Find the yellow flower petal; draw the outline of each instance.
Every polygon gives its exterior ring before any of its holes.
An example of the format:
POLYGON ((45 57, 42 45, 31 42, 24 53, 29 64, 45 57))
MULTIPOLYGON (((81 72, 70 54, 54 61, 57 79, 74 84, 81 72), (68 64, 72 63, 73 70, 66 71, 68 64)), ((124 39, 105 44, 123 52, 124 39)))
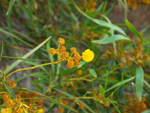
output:
POLYGON ((85 52, 82 52, 82 60, 86 62, 89 62, 93 60, 94 59, 94 55, 93 51, 89 50, 91 49, 86 49, 85 52))
POLYGON ((0 113, 12 113, 12 112, 11 108, 4 108, 6 109, 2 108, 0 113))

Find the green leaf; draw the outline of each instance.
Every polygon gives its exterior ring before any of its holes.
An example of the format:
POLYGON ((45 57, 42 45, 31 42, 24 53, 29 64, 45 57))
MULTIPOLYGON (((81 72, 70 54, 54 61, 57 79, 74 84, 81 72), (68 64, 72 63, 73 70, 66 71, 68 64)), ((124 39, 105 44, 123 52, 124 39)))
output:
POLYGON ((136 70, 136 82, 135 80, 136 84, 136 94, 139 100, 140 102, 142 98, 143 88, 144 76, 144 72, 142 68, 142 67, 137 67, 136 70))
POLYGON ((42 73, 35 73, 31 75, 33 77, 42 78, 45 79, 43 78, 47 79, 47 77, 42 73))
POLYGON ((145 110, 147 111, 141 112, 144 113, 150 113, 150 110, 145 110))
POLYGON ((139 33, 131 23, 127 20, 126 19, 126 23, 131 32, 141 39, 143 42, 143 40, 140 34, 139 33))
POLYGON ((99 93, 103 96, 101 97, 105 98, 105 90, 101 84, 99 86, 99 93))
POLYGON ((97 77, 97 74, 95 70, 93 69, 89 69, 90 74, 94 77, 97 77))
POLYGON ((96 19, 92 19, 91 17, 90 21, 91 20, 95 23, 101 26, 110 28, 111 29, 118 31, 124 35, 126 35, 124 31, 119 27, 113 24, 109 23, 106 22, 101 20, 96 19))
POLYGON ((8 92, 10 94, 12 99, 17 98, 16 96, 12 91, 7 85, 3 80, 3 82, 4 86, 8 92))
POLYGON ((131 77, 131 78, 124 80, 114 85, 105 91, 105 93, 117 87, 119 87, 124 84, 128 82, 133 80, 135 77, 131 77))
POLYGON ((112 42, 120 40, 130 40, 130 39, 122 35, 114 35, 109 37, 108 37, 98 40, 91 41, 94 43, 103 44, 113 43, 112 42))
POLYGON ((78 67, 79 68, 80 68, 85 64, 87 63, 83 61, 80 61, 78 67))
POLYGON ((89 16, 79 9, 77 5, 75 4, 74 0, 72 0, 72 2, 76 9, 84 16, 95 23, 101 26, 110 28, 111 29, 118 31, 123 34, 126 35, 126 33, 119 27, 113 24, 109 23, 106 22, 101 20, 95 19, 89 16))
POLYGON ((38 84, 36 84, 37 88, 43 93, 44 93, 44 87, 38 84))
POLYGON ((50 83, 48 81, 42 80, 36 80, 32 82, 31 81, 31 85, 35 85, 41 83, 50 83))

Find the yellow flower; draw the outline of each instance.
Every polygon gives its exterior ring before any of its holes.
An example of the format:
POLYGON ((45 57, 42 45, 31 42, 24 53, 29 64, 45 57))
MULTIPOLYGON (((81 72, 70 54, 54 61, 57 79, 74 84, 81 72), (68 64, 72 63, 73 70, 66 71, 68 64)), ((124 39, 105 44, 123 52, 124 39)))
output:
POLYGON ((86 49, 85 52, 82 52, 82 60, 86 62, 89 62, 93 60, 94 59, 94 55, 93 51, 89 50, 91 49, 86 49))
POLYGON ((9 108, 4 108, 6 109, 2 108, 0 113, 12 113, 12 110, 9 108))
POLYGON ((45 109, 43 108, 39 109, 38 109, 37 113, 44 113, 45 111, 45 109))

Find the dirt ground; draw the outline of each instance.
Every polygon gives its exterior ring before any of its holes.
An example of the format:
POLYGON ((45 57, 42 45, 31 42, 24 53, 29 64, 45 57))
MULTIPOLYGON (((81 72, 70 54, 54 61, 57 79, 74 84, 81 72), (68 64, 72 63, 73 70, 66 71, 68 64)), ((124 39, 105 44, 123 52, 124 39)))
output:
MULTIPOLYGON (((128 20, 133 24, 138 31, 140 31, 146 26, 149 24, 150 25, 150 6, 146 6, 141 4, 139 4, 138 3, 137 8, 138 9, 134 10, 128 8, 127 13, 128 20)), ((108 15, 109 19, 113 22, 111 23, 122 23, 124 18, 124 11, 123 7, 121 10, 120 8, 117 4, 108 15)), ((150 32, 150 26, 149 27, 147 31, 148 32, 150 32)))

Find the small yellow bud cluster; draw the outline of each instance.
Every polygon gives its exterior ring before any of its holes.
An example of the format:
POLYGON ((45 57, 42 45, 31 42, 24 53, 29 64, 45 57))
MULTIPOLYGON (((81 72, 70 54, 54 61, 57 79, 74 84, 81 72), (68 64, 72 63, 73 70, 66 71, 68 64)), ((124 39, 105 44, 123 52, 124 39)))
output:
POLYGON ((79 108, 82 109, 85 107, 84 103, 82 101, 79 105, 79 108))
POLYGON ((134 96, 129 96, 123 97, 126 99, 126 103, 128 107, 126 107, 125 111, 129 113, 132 112, 137 113, 141 113, 146 110, 147 104, 146 106, 145 97, 142 97, 141 102, 139 101, 136 95, 134 96))
MULTIPOLYGON (((57 49, 51 48, 50 48, 48 52, 49 52, 50 55, 54 55, 57 54, 58 56, 59 59, 57 60, 60 61, 67 60, 67 67, 69 68, 73 68, 75 65, 75 67, 79 65, 79 61, 81 60, 81 57, 79 53, 78 53, 76 48, 74 47, 70 48, 71 53, 70 53, 66 51, 66 47, 64 46, 65 42, 66 41, 62 38, 60 38, 56 41, 60 44, 59 45, 57 49), (60 54, 61 56, 61 58, 59 58, 60 54)), ((87 49, 86 51, 82 53, 82 59, 87 62, 89 62, 93 60, 94 56, 93 50, 92 52, 90 49, 87 49)))
POLYGON ((59 113, 63 113, 64 109, 60 107, 58 110, 59 113))
POLYGON ((54 55, 56 54, 56 50, 54 48, 50 48, 48 52, 49 52, 49 54, 53 56, 54 55))
POLYGON ((21 99, 20 95, 16 95, 17 98, 13 99, 12 100, 10 94, 6 94, 8 93, 2 95, 3 100, 5 103, 6 109, 2 109, 1 112, 3 113, 4 111, 8 111, 5 113, 23 113, 24 111, 25 110, 22 110, 26 108, 23 106, 21 106, 21 99), (19 112, 16 111, 20 110, 19 111, 19 112))
POLYGON ((105 107, 109 107, 110 105, 109 101, 104 101, 104 105, 105 107))
MULTIPOLYGON (((116 48, 117 52, 116 51, 117 55, 115 57, 114 51, 112 46, 110 47, 109 48, 107 52, 103 54, 103 59, 109 59, 117 57, 115 58, 117 58, 117 62, 119 62, 118 66, 117 64, 117 69, 119 65, 119 68, 123 68, 125 66, 129 66, 127 67, 134 65, 134 64, 138 66, 139 67, 145 67, 150 62, 150 58, 148 54, 148 52, 144 51, 143 43, 142 40, 144 40, 145 40, 143 36, 143 39, 141 40, 142 39, 137 38, 139 39, 136 39, 136 41, 132 41, 132 43, 136 44, 136 47, 134 47, 130 49, 121 51, 121 48, 120 43, 118 43, 116 48), (134 43, 135 42, 137 43, 134 43)), ((123 44, 127 45, 124 43, 123 43, 123 44)))
POLYGON ((42 99, 37 99, 38 96, 40 96, 36 93, 29 93, 25 91, 20 91, 18 90, 14 93, 16 93, 16 97, 18 98, 11 99, 11 95, 7 93, 2 94, 2 98, 6 108, 2 108, 0 112, 1 113, 29 113, 27 112, 32 113, 34 112, 39 113, 44 113, 45 111, 45 109, 40 107, 39 109, 37 106, 42 106, 42 99), (32 98, 30 99, 24 100, 25 104, 22 102, 21 103, 22 99, 21 97, 26 98, 32 98))
POLYGON ((132 63, 130 59, 132 58, 128 55, 127 57, 126 55, 126 64, 127 66, 131 66, 132 63))
MULTIPOLYGON (((97 97, 94 99, 105 106, 103 107, 110 107, 110 104, 108 100, 101 95, 101 93, 98 93, 97 90, 94 90, 93 93, 94 97, 97 97)), ((106 95, 105 95, 106 97, 108 96, 106 95)))
POLYGON ((101 36, 97 33, 91 32, 90 29, 88 30, 86 30, 80 38, 81 40, 86 41, 87 41, 88 38, 90 41, 91 41, 95 39, 99 39, 100 37, 101 36))
POLYGON ((143 4, 147 6, 148 5, 150 5, 150 0, 127 0, 127 6, 132 9, 135 10, 136 10, 138 4, 143 4))
MULTIPOLYGON (((87 2, 86 2, 83 0, 78 0, 78 2, 83 2, 81 3, 85 5, 84 6, 83 9, 84 7, 88 8, 91 13, 94 13, 96 9, 97 4, 97 0, 90 0, 87 2)), ((82 7, 81 6, 81 8, 82 8, 82 7)))
POLYGON ((60 45, 64 45, 65 44, 65 40, 63 38, 59 38, 57 41, 60 45))
MULTIPOLYGON (((13 88, 17 86, 17 83, 16 82, 12 80, 13 81, 6 81, 7 86, 12 89, 13 88)), ((5 89, 4 85, 3 84, 2 89, 6 90, 5 89)))
POLYGON ((137 4, 136 0, 127 0, 127 5, 128 7, 134 9, 132 10, 136 10, 137 6, 137 4))

